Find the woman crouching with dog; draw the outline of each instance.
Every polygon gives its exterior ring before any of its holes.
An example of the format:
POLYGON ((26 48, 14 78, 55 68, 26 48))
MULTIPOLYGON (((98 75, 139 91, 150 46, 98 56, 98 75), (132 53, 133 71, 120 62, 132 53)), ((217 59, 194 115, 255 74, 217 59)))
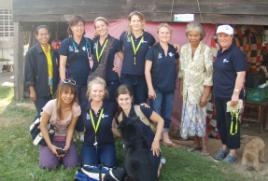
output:
POLYGON ((163 118, 160 116, 149 107, 145 105, 133 105, 133 94, 130 88, 125 85, 120 85, 117 90, 116 99, 119 106, 119 111, 116 117, 117 122, 119 130, 123 140, 125 153, 125 168, 128 176, 134 180, 157 180, 160 174, 160 143, 161 135, 163 130, 164 122, 163 118))
POLYGON ((77 166, 79 162, 78 153, 77 155, 76 149, 72 141, 73 134, 77 120, 81 113, 81 109, 77 102, 76 86, 76 82, 74 80, 66 79, 59 84, 57 91, 57 95, 56 99, 51 100, 43 107, 43 111, 41 114, 40 129, 46 143, 46 146, 40 145, 40 154, 39 163, 41 168, 45 168, 51 170, 56 168, 61 161, 65 167, 70 168, 77 166), (50 138, 47 127, 49 123, 54 126, 55 133, 52 140, 50 138))

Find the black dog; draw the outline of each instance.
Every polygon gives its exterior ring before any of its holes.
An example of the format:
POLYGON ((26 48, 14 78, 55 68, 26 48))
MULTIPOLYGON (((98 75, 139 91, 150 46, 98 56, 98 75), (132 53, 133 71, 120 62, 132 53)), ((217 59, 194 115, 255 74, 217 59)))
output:
POLYGON ((158 180, 156 175, 155 175, 153 171, 152 154, 150 148, 151 146, 147 144, 143 131, 142 126, 143 123, 141 121, 138 117, 133 117, 135 118, 124 118, 122 122, 119 124, 119 128, 121 132, 122 138, 124 144, 125 158, 124 164, 125 168, 128 178, 128 180, 135 181, 156 181, 158 180))

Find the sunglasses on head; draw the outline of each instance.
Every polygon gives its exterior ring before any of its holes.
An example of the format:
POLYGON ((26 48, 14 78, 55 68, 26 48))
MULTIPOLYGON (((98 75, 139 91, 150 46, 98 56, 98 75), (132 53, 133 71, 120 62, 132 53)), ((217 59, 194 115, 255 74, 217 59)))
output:
POLYGON ((76 86, 76 81, 71 79, 65 79, 64 78, 63 83, 68 84, 72 84, 70 85, 76 86))

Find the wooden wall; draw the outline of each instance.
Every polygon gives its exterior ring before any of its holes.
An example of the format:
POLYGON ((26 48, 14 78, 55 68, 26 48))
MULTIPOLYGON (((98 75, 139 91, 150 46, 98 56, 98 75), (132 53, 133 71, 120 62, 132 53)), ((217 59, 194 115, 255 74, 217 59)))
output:
POLYGON ((95 17, 100 15, 108 17, 110 19, 115 19, 126 18, 129 12, 136 10, 144 12, 148 21, 172 21, 174 14, 183 13, 195 13, 201 22, 218 23, 224 23, 228 22, 236 24, 250 24, 248 23, 256 24, 257 21, 260 24, 268 24, 267 17, 268 19, 268 1, 266 0, 199 0, 199 4, 197 0, 117 0, 13 0, 14 21, 32 22, 33 21, 66 21, 71 15, 75 14, 83 16, 87 20, 93 20, 95 17), (201 13, 202 16, 198 15, 201 13))

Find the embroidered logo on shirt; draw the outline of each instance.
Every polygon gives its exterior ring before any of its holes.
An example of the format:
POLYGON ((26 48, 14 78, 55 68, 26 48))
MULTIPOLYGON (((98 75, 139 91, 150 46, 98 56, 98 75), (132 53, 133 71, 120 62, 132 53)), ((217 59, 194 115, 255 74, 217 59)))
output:
POLYGON ((168 53, 169 57, 173 57, 175 55, 171 52, 168 53))
POLYGON ((86 47, 84 45, 82 48, 83 51, 86 51, 86 47))
POLYGON ((161 53, 158 54, 158 59, 162 59, 163 57, 161 53))
POLYGON ((69 46, 69 51, 71 52, 75 51, 74 50, 72 46, 69 46))
POLYGON ((225 58, 223 59, 223 63, 229 63, 229 60, 225 58))
POLYGON ((86 117, 86 119, 89 120, 91 119, 89 114, 87 112, 86 117))
POLYGON ((103 113, 102 118, 106 118, 110 116, 106 114, 104 114, 103 113))

